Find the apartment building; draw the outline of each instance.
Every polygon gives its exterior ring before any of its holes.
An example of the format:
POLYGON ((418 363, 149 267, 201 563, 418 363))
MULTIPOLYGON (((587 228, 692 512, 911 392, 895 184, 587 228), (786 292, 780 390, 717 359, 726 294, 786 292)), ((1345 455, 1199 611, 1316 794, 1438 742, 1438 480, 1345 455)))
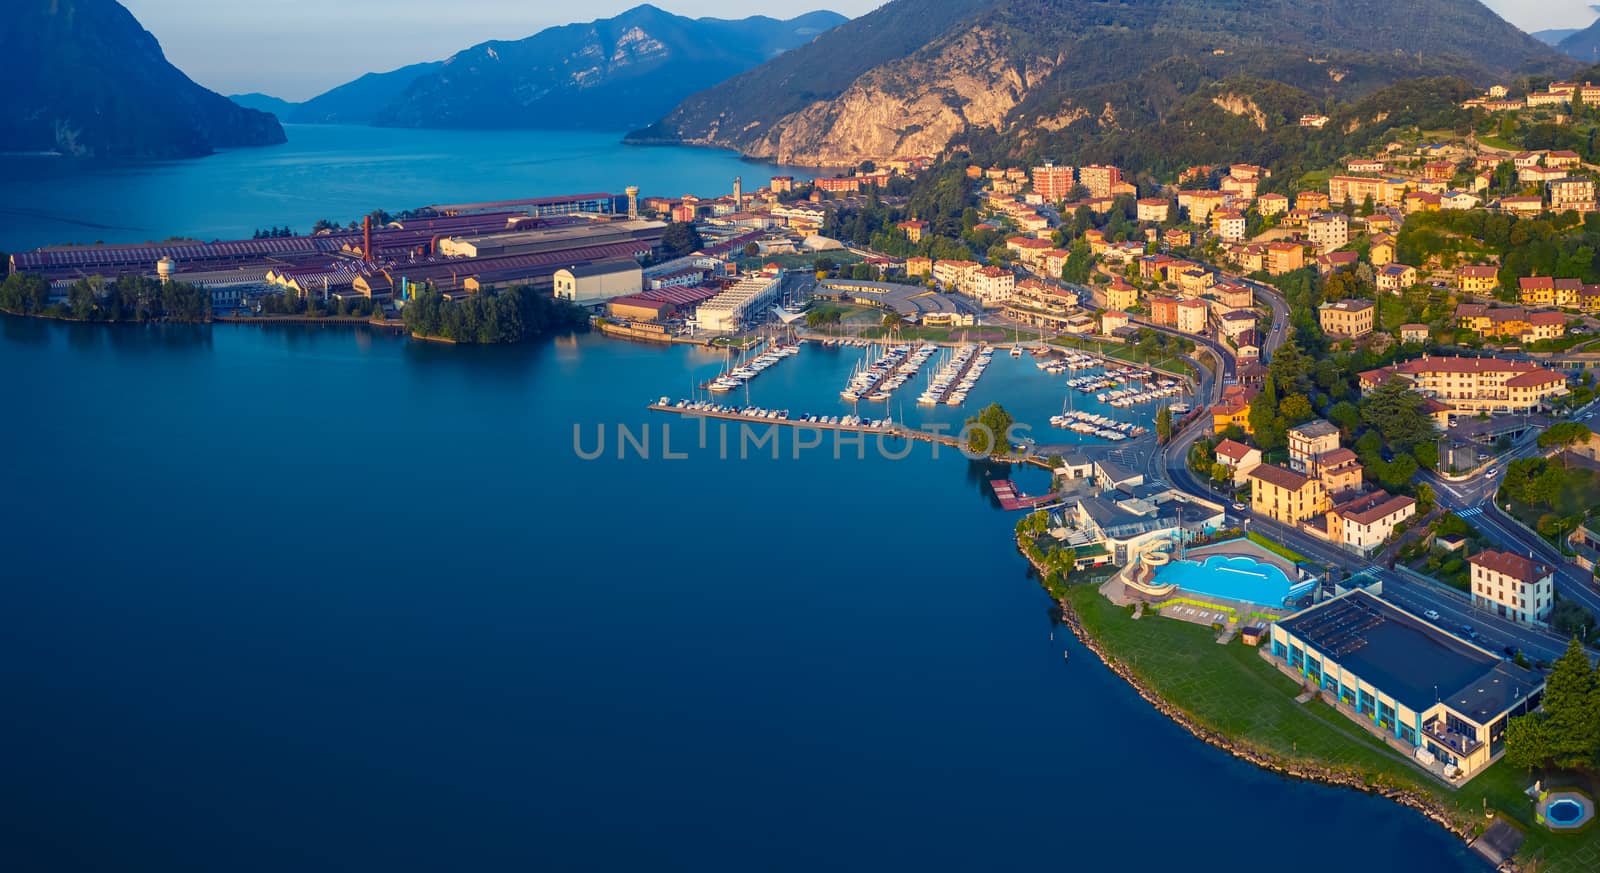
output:
POLYGON ((1272 464, 1261 464, 1250 472, 1252 510, 1284 524, 1294 526, 1324 513, 1330 508, 1328 497, 1321 481, 1272 464))
POLYGON ((1370 390, 1394 378, 1404 379, 1426 397, 1442 402, 1456 415, 1525 413, 1534 411, 1553 397, 1567 393, 1566 380, 1562 375, 1529 362, 1488 357, 1424 356, 1420 358, 1361 373, 1360 382, 1363 391, 1370 390))
POLYGON ((1524 622, 1547 622, 1553 606, 1554 596, 1554 569, 1517 554, 1493 550, 1485 550, 1468 558, 1471 569, 1471 589, 1474 605, 1492 610, 1502 617, 1524 622))

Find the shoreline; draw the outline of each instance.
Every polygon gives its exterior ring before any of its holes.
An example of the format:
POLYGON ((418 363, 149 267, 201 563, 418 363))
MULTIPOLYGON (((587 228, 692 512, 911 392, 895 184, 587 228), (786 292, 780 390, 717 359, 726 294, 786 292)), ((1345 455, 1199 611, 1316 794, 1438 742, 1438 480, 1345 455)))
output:
MULTIPOLYGON (((1168 701, 1128 667, 1108 652, 1083 625, 1077 611, 1065 597, 1056 601, 1064 623, 1083 646, 1090 651, 1114 674, 1124 681, 1153 708, 1195 738, 1234 757, 1285 778, 1351 789, 1382 797, 1419 813, 1425 818, 1461 839, 1466 846, 1487 861, 1492 862, 1473 847, 1479 835, 1458 823, 1449 810, 1433 799, 1408 789, 1398 789, 1372 784, 1360 777, 1322 764, 1308 766, 1287 761, 1251 747, 1243 741, 1207 727, 1168 701)), ((1048 571, 1027 552, 1021 535, 1016 538, 1017 549, 1042 580, 1048 571)), ((1512 873, 1521 868, 1509 857, 1495 868, 1512 873)))

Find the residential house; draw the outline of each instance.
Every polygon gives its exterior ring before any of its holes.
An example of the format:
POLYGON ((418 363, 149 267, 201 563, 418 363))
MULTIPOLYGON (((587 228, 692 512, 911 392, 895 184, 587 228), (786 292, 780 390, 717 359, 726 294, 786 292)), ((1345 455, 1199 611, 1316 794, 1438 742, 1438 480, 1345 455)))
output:
POLYGON ((1369 554, 1385 542, 1398 525, 1416 515, 1416 500, 1407 496, 1396 496, 1382 490, 1369 494, 1359 495, 1331 508, 1326 514, 1326 535, 1329 540, 1363 554, 1369 554))
POLYGON ((1204 332, 1207 321, 1208 309, 1204 301, 1190 299, 1177 302, 1177 329, 1184 332, 1198 334, 1204 332))
POLYGON ((1595 207, 1595 184, 1593 179, 1586 177, 1568 176, 1548 182, 1551 209, 1555 211, 1577 210, 1582 211, 1593 211, 1595 207))
POLYGON ((1346 246, 1349 241, 1349 218, 1341 213, 1321 213, 1308 220, 1306 233, 1308 241, 1321 253, 1331 252, 1346 246))
POLYGON ((1276 193, 1268 193, 1259 196, 1256 201, 1256 209, 1263 217, 1270 217, 1284 214, 1289 210, 1290 200, 1284 195, 1276 193))
POLYGON ((1279 466, 1263 463, 1254 468, 1248 475, 1252 490, 1251 503, 1252 511, 1286 525, 1297 526, 1303 521, 1317 517, 1329 510, 1329 500, 1321 481, 1279 466))
POLYGON ((1116 310, 1127 310, 1137 305, 1139 300, 1139 290, 1118 276, 1106 287, 1105 294, 1108 308, 1116 310))
POLYGON ((1287 433, 1290 469, 1297 472, 1315 475, 1315 462, 1322 455, 1340 447, 1340 430, 1326 420, 1319 419, 1290 428, 1287 433))
POLYGON ((1266 271, 1272 275, 1281 275, 1305 267, 1304 253, 1304 246, 1289 242, 1273 242, 1266 245, 1266 271))
POLYGON ((1327 211, 1332 205, 1330 196, 1321 192, 1311 191, 1304 191, 1297 194, 1295 200, 1295 208, 1299 210, 1305 210, 1313 213, 1327 211))
POLYGON ((1457 288, 1464 293, 1475 294, 1490 294, 1499 286, 1498 268, 1491 265, 1470 265, 1457 268, 1455 276, 1457 288))
POLYGON ((1354 269, 1359 264, 1359 256, 1357 252, 1351 251, 1338 251, 1320 255, 1315 259, 1319 275, 1327 276, 1337 272, 1354 269))
POLYGON ((1399 335, 1401 343, 1414 343, 1423 344, 1427 342, 1431 334, 1431 328, 1425 324, 1412 323, 1399 326, 1399 335))
POLYGON ((1471 569, 1471 590, 1474 605, 1491 610, 1501 617, 1525 623, 1548 621, 1554 602, 1554 568, 1518 554, 1488 549, 1468 558, 1471 569))
POLYGON ((1163 198, 1145 198, 1137 201, 1136 208, 1137 220, 1141 222, 1164 223, 1168 221, 1172 205, 1171 201, 1163 198))
POLYGON ((1386 233, 1376 233, 1370 238, 1369 253, 1369 259, 1375 268, 1380 268, 1394 262, 1396 258, 1396 245, 1394 237, 1386 233))
POLYGON ((1230 427, 1236 427, 1248 435, 1254 432, 1249 422, 1249 404, 1260 392, 1260 388, 1242 382, 1225 387, 1219 403, 1211 407, 1214 431, 1219 433, 1230 427))
POLYGON ((1159 325, 1176 326, 1178 318, 1178 301, 1174 298, 1162 296, 1153 296, 1148 299, 1152 323, 1159 325))
POLYGON ((1321 304, 1318 309, 1319 321, 1324 333, 1332 337, 1357 339, 1373 331, 1376 309, 1371 301, 1351 298, 1321 304))
POLYGON ((1232 482, 1236 485, 1242 485, 1246 482, 1250 472, 1262 463, 1262 454, 1259 449, 1231 439, 1223 439, 1215 448, 1214 452, 1217 462, 1229 468, 1232 474, 1232 482))
POLYGON ((1410 288, 1418 282, 1418 272, 1416 268, 1408 265, 1397 263, 1389 263, 1379 270, 1376 276, 1377 290, 1398 294, 1410 288))
POLYGON ((987 266, 977 269, 969 281, 969 285, 964 290, 985 306, 999 306, 1011 298, 1015 287, 1015 276, 1010 270, 993 266, 987 266))

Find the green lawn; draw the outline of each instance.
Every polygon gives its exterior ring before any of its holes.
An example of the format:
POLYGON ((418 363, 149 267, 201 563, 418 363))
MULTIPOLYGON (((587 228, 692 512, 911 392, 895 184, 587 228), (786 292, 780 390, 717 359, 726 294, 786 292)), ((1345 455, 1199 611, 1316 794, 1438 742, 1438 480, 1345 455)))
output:
POLYGON ((1308 560, 1303 556, 1286 547, 1271 540, 1257 532, 1251 532, 1247 535, 1249 540, 1288 560, 1297 563, 1302 563, 1308 560))
MULTIPOLYGON (((1098 640, 1113 659, 1129 666, 1138 677, 1170 703, 1202 725, 1234 737, 1240 743, 1282 761, 1331 765, 1361 778, 1368 785, 1418 790, 1429 794, 1453 811, 1463 825, 1482 828, 1484 803, 1512 819, 1528 835, 1518 860, 1540 857, 1542 870, 1565 873, 1600 869, 1600 829, 1573 835, 1556 835, 1535 824, 1531 804, 1522 793, 1532 778, 1499 762, 1456 791, 1413 768, 1404 758, 1319 699, 1303 705, 1293 702, 1299 686, 1260 658, 1256 650, 1236 641, 1226 646, 1216 646, 1212 630, 1148 613, 1138 621, 1130 620, 1131 609, 1111 605, 1092 586, 1076 585, 1066 594, 1088 633, 1098 640)), ((1548 784, 1568 784, 1557 778, 1548 784)))

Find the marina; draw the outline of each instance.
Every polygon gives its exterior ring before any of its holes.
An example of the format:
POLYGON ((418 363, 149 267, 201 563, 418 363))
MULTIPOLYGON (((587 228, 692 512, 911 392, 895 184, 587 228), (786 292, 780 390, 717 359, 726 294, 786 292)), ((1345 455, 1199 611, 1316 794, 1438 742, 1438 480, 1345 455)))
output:
POLYGON ((792 344, 783 344, 775 345, 748 361, 736 367, 731 367, 722 374, 699 387, 714 393, 724 393, 732 391, 747 383, 786 358, 799 354, 799 342, 792 344))
POLYGON ((858 366, 853 369, 846 387, 839 393, 842 398, 852 403, 862 400, 877 402, 888 401, 892 391, 902 386, 933 353, 933 348, 919 348, 914 354, 909 345, 887 346, 878 359, 865 367, 858 366))
POLYGON ((941 405, 958 406, 962 404, 992 361, 994 350, 989 346, 960 346, 931 379, 928 387, 918 398, 918 404, 932 406, 941 405))
POLYGON ((1088 436, 1092 436, 1115 442, 1141 436, 1147 432, 1147 428, 1129 423, 1119 421, 1108 416, 1085 412, 1067 410, 1051 419, 1052 426, 1065 429, 1088 436))

